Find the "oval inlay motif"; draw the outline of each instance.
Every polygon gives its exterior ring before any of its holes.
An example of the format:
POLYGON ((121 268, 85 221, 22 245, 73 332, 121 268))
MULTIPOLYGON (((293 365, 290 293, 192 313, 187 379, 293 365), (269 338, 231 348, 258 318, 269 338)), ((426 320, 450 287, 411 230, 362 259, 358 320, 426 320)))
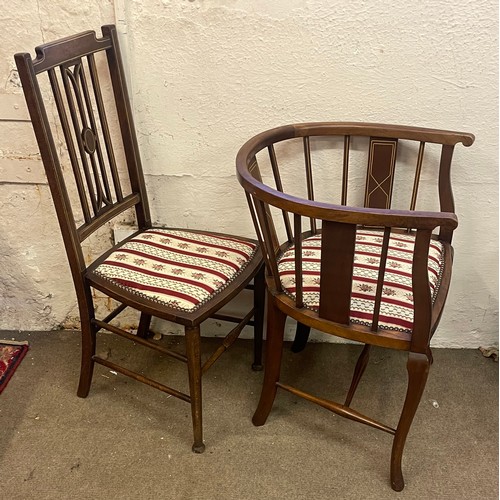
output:
POLYGON ((85 150, 88 154, 92 154, 95 152, 96 146, 96 138, 94 132, 89 128, 87 127, 82 130, 82 134, 83 145, 85 150))

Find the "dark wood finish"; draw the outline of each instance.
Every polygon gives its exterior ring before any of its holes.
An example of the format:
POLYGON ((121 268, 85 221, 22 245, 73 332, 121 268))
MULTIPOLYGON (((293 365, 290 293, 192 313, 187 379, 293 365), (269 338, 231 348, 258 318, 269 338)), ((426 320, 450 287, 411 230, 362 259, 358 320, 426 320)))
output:
POLYGON ((430 342, 440 320, 450 283, 453 252, 450 242, 458 222, 454 210, 450 171, 455 144, 472 145, 475 136, 467 133, 393 125, 362 123, 307 123, 279 127, 259 134, 248 141, 239 151, 236 161, 238 179, 246 192, 250 207, 257 210, 253 218, 266 258, 266 281, 269 293, 265 373, 260 400, 253 418, 254 425, 264 425, 279 387, 347 418, 369 425, 394 435, 391 463, 391 482, 393 489, 400 491, 404 486, 401 465, 404 444, 424 389, 432 357, 430 342), (297 333, 292 349, 296 353, 304 348, 311 328, 336 336, 364 344, 344 404, 318 397, 279 380, 285 322, 287 315, 297 321, 297 333), (408 389, 397 428, 392 428, 351 408, 352 401, 368 362, 372 345, 408 352, 408 389), (391 234, 412 234, 415 238, 411 276, 414 310, 411 332, 380 328, 383 290, 391 234), (369 324, 357 324, 350 320, 351 296, 357 230, 375 229, 380 232, 379 268, 374 290, 373 313, 369 324), (258 171, 257 160, 262 150, 274 151, 275 144, 280 143, 280 152, 286 148, 286 141, 302 137, 307 197, 302 198, 288 194, 282 187, 292 184, 287 179, 287 164, 281 165, 275 155, 272 161, 273 177, 280 180, 278 189, 264 184, 267 173, 258 171), (322 184, 321 174, 327 167, 313 165, 314 138, 322 137, 321 148, 325 149, 328 137, 343 139, 344 148, 339 180, 341 187, 340 204, 314 200, 313 186, 322 184), (314 310, 304 306, 307 291, 303 285, 304 262, 303 240, 313 234, 318 227, 321 234, 321 265, 319 273, 319 308, 314 310), (439 190, 440 212, 415 210, 427 144, 441 145, 441 157, 434 169, 439 190), (346 206, 349 198, 350 151, 353 138, 366 137, 367 171, 363 206, 346 206), (443 264, 441 281, 436 296, 431 298, 428 274, 428 258, 430 242, 438 239, 443 245, 443 264), (294 244, 295 248, 295 292, 293 297, 283 289, 278 271, 279 258, 294 244), (397 184, 399 177, 394 173, 409 165, 397 162, 396 149, 408 142, 415 144, 409 151, 415 151, 416 157, 412 186, 397 184), (289 227, 285 241, 280 241, 272 217, 273 213, 283 213, 286 218, 293 217, 295 224, 289 227), (392 192, 409 192, 410 210, 391 209, 392 192), (303 232, 301 218, 313 220, 312 231, 303 232))
POLYGON ((397 144, 397 139, 384 139, 371 137, 369 145, 369 152, 365 194, 365 207, 376 208, 391 208, 392 193, 394 178, 394 169, 396 160, 397 144))
POLYGON ((379 318, 384 282, 384 278, 386 267, 388 252, 390 238, 391 232, 391 228, 387 227, 384 230, 384 235, 382 244, 378 275, 376 292, 375 296, 375 300, 372 323, 371 330, 376 333, 379 329, 379 318))
POLYGON ((297 322, 296 331, 295 337, 291 347, 291 351, 295 353, 301 352, 306 346, 310 333, 310 327, 300 322, 297 322))
POLYGON ((368 363, 371 349, 372 345, 366 343, 358 359, 353 376, 351 383, 344 405, 346 406, 350 406, 358 385, 360 381, 368 363))
POLYGON ((328 320, 341 324, 348 325, 350 321, 350 306, 354 257, 356 226, 351 224, 346 224, 330 221, 324 221, 322 228, 321 271, 319 316, 328 320))
POLYGON ((91 30, 37 47, 35 60, 27 53, 16 54, 15 58, 27 104, 56 210, 77 296, 82 329, 82 355, 78 396, 85 397, 89 394, 95 362, 190 403, 192 411, 194 439, 193 450, 199 453, 203 451, 200 337, 200 325, 246 288, 253 289, 254 307, 240 319, 219 314, 219 319, 238 323, 223 341, 222 350, 218 350, 205 365, 205 371, 236 338, 246 324, 254 326, 254 353, 253 366, 257 369, 262 366, 262 346, 265 285, 262 257, 259 250, 240 274, 212 299, 191 312, 178 310, 135 295, 92 273, 118 245, 114 246, 88 266, 84 258, 81 243, 98 229, 127 210, 134 210, 139 230, 130 238, 151 227, 151 219, 138 145, 115 26, 103 26, 101 39, 91 30), (101 329, 118 335, 140 346, 151 348, 188 365, 190 395, 183 393, 96 355, 96 336, 101 329), (186 333, 186 354, 178 353, 146 339, 153 316, 183 325, 186 333), (109 323, 128 307, 139 310, 140 319, 136 336, 109 323), (102 320, 95 317, 92 289, 97 289, 118 302, 119 306, 102 320), (48 95, 45 99, 40 89, 39 78, 48 78, 59 121, 55 125, 49 121, 47 111, 48 95), (64 138, 70 171, 65 173, 54 139, 56 133, 64 138), (76 185, 77 196, 75 200, 70 199, 66 185, 68 174, 76 185), (123 147, 126 164, 120 170, 114 153, 123 147), (111 88, 114 99, 106 103, 101 90, 105 86, 111 88), (112 120, 108 112, 115 112, 119 130, 111 130, 112 120), (77 221, 75 215, 81 212, 83 221, 77 221), (113 145, 112 137, 118 141, 113 145))

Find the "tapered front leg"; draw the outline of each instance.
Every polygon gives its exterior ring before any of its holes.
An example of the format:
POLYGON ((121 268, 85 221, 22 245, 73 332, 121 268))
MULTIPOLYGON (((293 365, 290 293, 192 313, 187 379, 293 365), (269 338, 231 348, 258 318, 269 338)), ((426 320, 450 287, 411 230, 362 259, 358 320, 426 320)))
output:
POLYGON ((186 343, 186 351, 188 367, 190 394, 194 441, 192 449, 195 453, 203 453, 205 449, 205 444, 203 443, 202 410, 201 358, 200 343, 200 329, 198 325, 195 327, 185 327, 186 343))
POLYGON ((429 358, 426 354, 410 352, 407 364, 408 376, 408 386, 405 401, 396 432, 393 443, 391 461, 391 482, 392 488, 396 491, 401 491, 404 487, 404 481, 401 468, 402 455, 406 439, 425 387, 431 362, 429 358))
POLYGON ((81 340, 82 344, 81 359, 81 366, 78 390, 77 391, 77 396, 83 398, 87 397, 90 390, 94 367, 94 362, 93 358, 96 350, 96 335, 97 329, 91 322, 94 316, 94 310, 90 290, 86 290, 81 292, 87 296, 83 303, 79 301, 81 329, 81 340))
POLYGON ((282 312, 274 305, 272 297, 269 297, 268 306, 266 349, 264 379, 259 403, 252 420, 253 424, 257 426, 261 426, 265 423, 270 412, 274 401, 277 389, 276 383, 279 379, 282 355, 284 331, 286 315, 282 312))

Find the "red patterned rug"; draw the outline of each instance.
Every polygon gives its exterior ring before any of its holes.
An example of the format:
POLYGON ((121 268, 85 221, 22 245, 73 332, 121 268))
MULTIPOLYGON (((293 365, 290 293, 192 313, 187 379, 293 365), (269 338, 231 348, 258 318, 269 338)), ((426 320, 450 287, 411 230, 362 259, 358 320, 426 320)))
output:
POLYGON ((4 390, 8 382, 12 376, 29 349, 27 342, 20 342, 0 340, 0 393, 4 390))

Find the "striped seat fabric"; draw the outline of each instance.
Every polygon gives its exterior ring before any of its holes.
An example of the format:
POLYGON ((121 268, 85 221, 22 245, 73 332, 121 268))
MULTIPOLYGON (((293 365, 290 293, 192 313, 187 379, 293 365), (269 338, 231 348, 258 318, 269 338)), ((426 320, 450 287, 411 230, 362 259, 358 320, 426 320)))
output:
POLYGON ((235 277, 239 275, 256 253, 256 245, 251 242, 211 233, 201 233, 179 230, 150 229, 141 233, 125 243, 118 249, 114 251, 94 270, 95 274, 135 294, 170 307, 186 311, 194 311, 228 286, 235 277))
MULTIPOLYGON (((379 329, 403 331, 411 334, 413 325, 412 263, 414 247, 414 235, 391 233, 383 287, 379 321, 379 329)), ((351 298, 350 321, 354 323, 370 326, 373 316, 383 235, 379 230, 360 230, 356 233, 356 240, 351 298)), ((317 312, 319 308, 321 247, 321 234, 304 239, 302 252, 303 268, 303 295, 305 307, 317 312)), ((438 241, 431 240, 428 262, 428 272, 431 295, 434 303, 440 283, 444 259, 443 245, 438 241)), ((286 293, 295 299, 295 276, 294 245, 280 257, 278 268, 281 283, 286 293)))

